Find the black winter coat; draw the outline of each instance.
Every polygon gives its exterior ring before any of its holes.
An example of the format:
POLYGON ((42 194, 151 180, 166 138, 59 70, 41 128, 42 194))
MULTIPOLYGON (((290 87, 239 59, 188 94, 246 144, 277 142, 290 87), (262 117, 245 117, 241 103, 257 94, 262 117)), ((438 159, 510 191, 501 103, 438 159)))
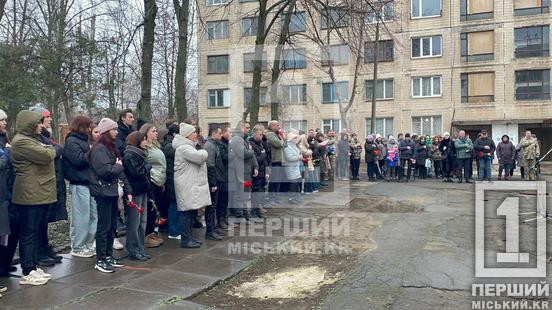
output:
POLYGON ((414 157, 416 161, 416 165, 425 165, 425 162, 428 157, 429 152, 428 147, 425 143, 418 143, 418 145, 416 147, 415 157, 414 157))
POLYGON ((228 181, 229 159, 229 141, 228 141, 223 137, 221 140, 216 142, 217 146, 219 147, 219 151, 222 161, 224 168, 223 172, 224 172, 223 178, 224 178, 220 191, 228 191, 228 181))
POLYGON ((44 127, 39 137, 39 141, 47 145, 54 145, 56 152, 56 156, 54 160, 55 170, 56 183, 57 197, 57 202, 50 205, 48 209, 47 216, 49 224, 50 223, 68 219, 68 215, 66 207, 66 187, 63 169, 63 165, 62 161, 63 155, 63 150, 59 144, 52 138, 50 132, 44 127))
POLYGON ((414 158, 415 152, 417 145, 413 140, 411 140, 407 141, 406 139, 402 141, 401 141, 399 145, 400 157, 400 159, 410 160, 410 159, 414 158), (410 146, 410 149, 406 148, 410 146))
POLYGON ((165 184, 165 194, 168 199, 172 201, 176 200, 175 192, 174 177, 174 171, 175 151, 172 144, 174 136, 166 134, 164 142, 161 148, 165 156, 166 160, 166 174, 167 178, 165 184))
POLYGON ((365 162, 367 163, 371 163, 376 162, 377 158, 377 156, 378 155, 374 154, 374 150, 379 150, 375 142, 366 142, 364 147, 365 151, 365 162))
POLYGON ((65 141, 65 146, 63 152, 63 156, 62 160, 64 176, 71 184, 78 185, 89 186, 91 174, 91 169, 87 159, 87 155, 90 149, 89 139, 87 135, 77 134, 70 132, 65 141))
POLYGON ((9 200, 8 177, 8 172, 10 161, 8 154, 0 147, 0 236, 6 235, 10 234, 10 225, 9 210, 9 200))
POLYGON ((124 183, 123 188, 125 195, 131 194, 132 190, 124 173, 124 166, 116 164, 116 156, 110 151, 108 147, 102 144, 98 144, 90 153, 91 176, 90 189, 91 195, 95 197, 118 197, 118 183, 120 179, 124 183))
POLYGON ((267 152, 268 146, 264 141, 257 141, 252 137, 250 137, 249 140, 251 146, 255 153, 256 158, 258 165, 258 175, 256 178, 260 179, 264 179, 266 176, 266 167, 269 166, 269 153, 267 152))
POLYGON ((206 142, 203 147, 208 153, 207 165, 208 173, 208 181, 210 187, 217 187, 219 183, 224 182, 224 166, 220 155, 220 151, 215 141, 209 138, 206 142))
POLYGON ((131 184, 132 190, 131 194, 134 195, 147 194, 149 191, 151 165, 146 162, 147 155, 146 151, 143 150, 131 145, 127 145, 123 159, 124 173, 129 183, 131 184))
POLYGON ((123 124, 121 120, 117 121, 118 127, 118 132, 116 137, 115 142, 120 154, 120 156, 123 156, 126 146, 126 139, 130 133, 131 133, 135 131, 134 127, 129 127, 123 124))
POLYGON ((482 138, 477 138, 474 144, 475 155, 477 159, 484 157, 489 158, 493 158, 496 147, 494 141, 490 138, 488 137, 484 139, 482 138), (489 146, 490 149, 488 150, 485 149, 485 146, 489 146))
POLYGON ((443 170, 449 172, 453 171, 455 165, 454 161, 454 157, 456 153, 454 146, 454 144, 450 138, 448 139, 444 139, 440 142, 439 146, 439 150, 442 154, 442 160, 443 170))

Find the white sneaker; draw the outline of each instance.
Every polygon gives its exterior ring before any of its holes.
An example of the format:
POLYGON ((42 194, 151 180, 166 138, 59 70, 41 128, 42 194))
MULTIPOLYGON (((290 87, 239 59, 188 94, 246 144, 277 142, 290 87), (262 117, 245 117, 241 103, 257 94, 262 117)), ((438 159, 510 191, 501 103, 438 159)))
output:
POLYGON ((170 239, 177 240, 181 240, 181 235, 175 236, 173 236, 169 235, 168 238, 170 239))
POLYGON ((89 258, 94 256, 94 254, 87 249, 79 251, 76 251, 72 250, 71 253, 72 256, 85 258, 89 258))
POLYGON ((20 285, 36 285, 34 286, 42 285, 46 284, 48 281, 48 279, 42 277, 37 271, 33 270, 26 276, 22 276, 19 282, 20 285))
POLYGON ((122 250, 124 247, 120 241, 119 242, 118 238, 115 238, 113 244, 113 249, 118 250, 122 250))
POLYGON ((52 275, 44 272, 42 269, 37 267, 36 272, 42 277, 49 280, 50 279, 52 279, 52 275))

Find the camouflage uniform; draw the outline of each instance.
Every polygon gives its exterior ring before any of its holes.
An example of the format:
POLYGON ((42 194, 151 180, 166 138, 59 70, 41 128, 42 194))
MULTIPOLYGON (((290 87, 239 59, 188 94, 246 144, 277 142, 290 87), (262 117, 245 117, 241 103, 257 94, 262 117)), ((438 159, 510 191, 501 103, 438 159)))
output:
POLYGON ((528 170, 527 172, 529 180, 531 181, 535 179, 535 168, 536 160, 539 155, 539 147, 536 139, 525 137, 521 139, 520 144, 522 148, 524 161, 525 161, 525 166, 528 170))

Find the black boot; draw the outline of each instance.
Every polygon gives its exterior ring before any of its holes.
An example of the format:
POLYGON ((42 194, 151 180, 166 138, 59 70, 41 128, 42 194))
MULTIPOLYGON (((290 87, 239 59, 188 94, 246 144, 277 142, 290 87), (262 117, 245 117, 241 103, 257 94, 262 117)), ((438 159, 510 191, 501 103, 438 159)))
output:
POLYGON ((193 241, 187 241, 189 242, 185 242, 181 243, 180 247, 183 248, 198 248, 202 245, 200 243, 193 241))
POLYGON ((223 236, 220 235, 215 232, 208 232, 207 234, 206 232, 205 238, 206 240, 221 241, 223 240, 223 236))

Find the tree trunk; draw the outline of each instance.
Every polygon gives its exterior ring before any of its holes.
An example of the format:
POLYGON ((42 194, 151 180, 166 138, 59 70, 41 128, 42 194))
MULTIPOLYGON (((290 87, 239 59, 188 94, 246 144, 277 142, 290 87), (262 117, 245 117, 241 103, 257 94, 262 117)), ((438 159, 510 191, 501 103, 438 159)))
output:
POLYGON ((288 6, 287 12, 282 27, 277 45, 275 49, 275 56, 273 64, 271 82, 270 103, 271 101, 271 120, 279 120, 279 108, 280 102, 278 98, 278 85, 279 77, 281 73, 281 57, 284 45, 285 44, 289 34, 289 27, 294 8, 297 0, 291 0, 288 6))
POLYGON ((252 90, 251 101, 243 116, 243 120, 246 120, 248 111, 250 114, 250 123, 253 127, 258 123, 260 102, 259 103, 260 91, 260 86, 262 79, 262 67, 264 46, 266 35, 267 6, 268 0, 259 0, 259 9, 257 30, 256 39, 255 54, 253 62, 253 73, 252 90))
POLYGON ((377 19, 376 24, 375 34, 374 53, 373 77, 372 81, 373 81, 372 97, 371 118, 371 133, 374 134, 376 130, 376 98, 377 88, 378 68, 378 64, 379 58, 378 60, 379 48, 379 29, 380 31, 379 19, 377 19))
POLYGON ((7 0, 0 0, 0 22, 4 14, 5 7, 7 0))
MULTIPOLYGON (((176 68, 175 87, 175 104, 177 115, 177 120, 182 123, 188 116, 186 96, 187 85, 186 81, 188 53, 188 36, 189 14, 189 0, 183 0, 181 5, 179 0, 173 0, 178 24, 178 52, 176 68)), ((169 105, 169 117, 171 114, 171 108, 169 105)))
POLYGON ((152 71, 153 53, 155 37, 154 28, 155 30, 155 20, 157 13, 157 8, 155 0, 144 0, 145 13, 144 20, 144 33, 142 47, 142 60, 141 67, 142 71, 141 84, 141 97, 138 103, 137 108, 138 116, 146 119, 152 122, 151 92, 152 84, 152 71))

